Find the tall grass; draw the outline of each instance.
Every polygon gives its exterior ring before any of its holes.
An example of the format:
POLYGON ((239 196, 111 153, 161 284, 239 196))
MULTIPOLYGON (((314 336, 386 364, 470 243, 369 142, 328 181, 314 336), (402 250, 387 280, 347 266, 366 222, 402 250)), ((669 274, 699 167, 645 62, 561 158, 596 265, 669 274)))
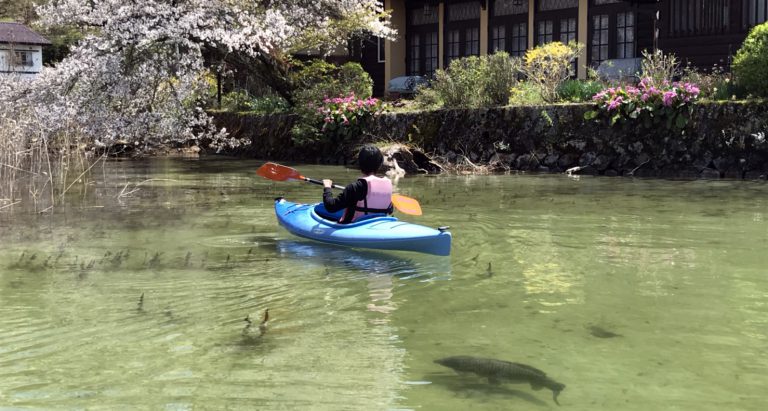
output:
POLYGON ((63 202, 66 193, 76 187, 83 186, 83 176, 96 164, 86 150, 79 133, 73 128, 63 127, 67 132, 59 133, 55 139, 48 139, 33 111, 6 109, 0 110, 0 212, 9 212, 15 209, 32 210, 36 212, 44 212, 63 202))

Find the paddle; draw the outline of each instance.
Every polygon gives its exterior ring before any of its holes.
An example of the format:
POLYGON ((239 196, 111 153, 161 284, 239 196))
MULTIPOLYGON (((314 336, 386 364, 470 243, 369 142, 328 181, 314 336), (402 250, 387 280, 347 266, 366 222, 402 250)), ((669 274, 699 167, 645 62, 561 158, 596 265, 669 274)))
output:
MULTIPOLYGON (((293 168, 278 164, 269 162, 259 168, 256 173, 262 177, 276 181, 303 181, 319 185, 323 185, 322 181, 306 177, 300 174, 299 171, 293 168)), ((403 213, 411 215, 422 215, 422 211, 419 203, 416 199, 399 194, 393 194, 391 198, 393 206, 403 213)), ((343 189, 346 187, 334 184, 332 188, 343 189)))

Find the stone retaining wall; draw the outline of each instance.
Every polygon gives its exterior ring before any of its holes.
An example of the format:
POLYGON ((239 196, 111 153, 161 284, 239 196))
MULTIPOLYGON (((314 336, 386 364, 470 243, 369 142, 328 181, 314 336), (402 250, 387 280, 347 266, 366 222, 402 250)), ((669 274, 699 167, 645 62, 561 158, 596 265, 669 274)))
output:
POLYGON ((585 104, 432 111, 385 114, 373 118, 367 128, 369 136, 348 144, 347 151, 323 146, 298 148, 291 143, 290 128, 295 120, 293 116, 253 116, 229 114, 217 116, 217 122, 238 136, 250 139, 254 143, 245 153, 255 157, 282 160, 312 161, 339 163, 350 157, 353 147, 368 140, 384 140, 415 145, 450 162, 467 159, 476 164, 489 166, 494 169, 547 172, 562 172, 577 166, 580 173, 615 176, 626 175, 654 177, 763 178, 768 172, 768 144, 765 133, 768 129, 768 102, 728 102, 724 103, 703 103, 696 106, 691 125, 684 135, 675 135, 663 128, 649 130, 642 127, 609 127, 605 122, 584 121, 584 113, 592 109, 593 105, 585 104))

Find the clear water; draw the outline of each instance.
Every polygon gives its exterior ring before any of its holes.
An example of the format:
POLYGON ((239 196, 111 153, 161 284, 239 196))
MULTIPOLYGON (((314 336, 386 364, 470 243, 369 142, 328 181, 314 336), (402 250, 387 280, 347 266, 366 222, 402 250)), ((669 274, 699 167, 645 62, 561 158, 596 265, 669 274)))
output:
MULTIPOLYGON (((273 198, 280 195, 299 202, 320 199, 319 188, 301 183, 273 183, 254 175, 260 163, 231 160, 112 162, 52 215, 27 212, 0 215, 0 409, 278 409, 359 410, 413 409, 436 410, 557 409, 550 392, 521 384, 494 384, 474 375, 460 375, 432 361, 451 355, 471 355, 519 362, 539 368, 568 387, 558 396, 562 409, 683 410, 764 409, 768 362, 768 264, 767 185, 736 181, 673 181, 543 176, 453 176, 408 178, 398 181, 399 192, 419 198, 426 215, 407 219, 432 226, 451 225, 455 241, 451 258, 342 249, 297 240, 277 227, 272 209, 273 198), (271 318, 263 336, 256 326, 267 307, 271 318), (255 323, 246 330, 246 315, 255 323)), ((357 174, 342 167, 299 166, 304 175, 350 182, 357 174)))

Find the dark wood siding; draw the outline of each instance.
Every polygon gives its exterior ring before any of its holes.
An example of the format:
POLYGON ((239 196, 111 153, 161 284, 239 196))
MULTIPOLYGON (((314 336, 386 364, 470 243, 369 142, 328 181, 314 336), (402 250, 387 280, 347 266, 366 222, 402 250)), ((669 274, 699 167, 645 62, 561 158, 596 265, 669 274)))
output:
POLYGON ((703 69, 711 68, 714 64, 729 66, 732 57, 741 46, 750 26, 745 20, 744 8, 756 0, 661 0, 659 7, 660 12, 659 25, 659 48, 666 52, 673 53, 683 61, 703 69))
MULTIPOLYGON (((383 96, 385 87, 384 81, 385 79, 385 63, 379 61, 379 39, 376 37, 368 37, 362 40, 360 62, 362 66, 369 74, 373 81, 373 96, 378 97, 383 96)), ((381 47, 383 47, 383 43, 382 41, 381 47)))

